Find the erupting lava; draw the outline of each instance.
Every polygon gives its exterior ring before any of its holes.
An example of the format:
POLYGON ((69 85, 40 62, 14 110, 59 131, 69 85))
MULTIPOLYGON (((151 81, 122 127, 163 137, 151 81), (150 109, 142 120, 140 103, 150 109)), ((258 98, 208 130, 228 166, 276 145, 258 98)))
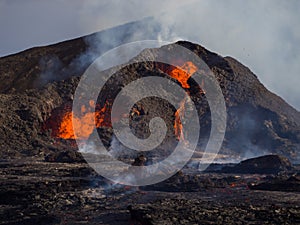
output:
MULTIPOLYGON (((181 86, 184 88, 190 88, 190 86, 188 83, 188 79, 199 69, 190 61, 186 61, 183 65, 176 67, 173 69, 167 72, 170 76, 180 82, 181 86)), ((186 99, 184 99, 181 103, 179 109, 175 112, 175 116, 174 129, 176 138, 179 140, 181 139, 184 140, 184 137, 182 129, 183 127, 182 123, 180 119, 180 115, 184 115, 184 106, 186 99)))
MULTIPOLYGON (((84 105, 81 107, 81 111, 79 116, 75 115, 72 111, 67 111, 63 116, 56 136, 60 138, 67 139, 75 139, 75 135, 73 129, 73 123, 75 127, 82 128, 76 132, 76 138, 83 140, 88 139, 95 127, 111 127, 110 112, 109 102, 105 103, 104 107, 100 109, 96 109, 95 113, 91 110, 95 108, 95 102, 90 100, 88 106, 84 105)), ((191 61, 187 61, 175 67, 174 66, 170 66, 166 69, 163 67, 160 68, 170 76, 175 79, 180 83, 183 88, 190 88, 190 85, 188 84, 188 80, 198 69, 191 61)), ((184 105, 186 100, 184 99, 181 103, 180 107, 175 113, 174 131, 176 136, 178 140, 183 139, 184 141, 184 136, 182 130, 183 126, 180 119, 180 115, 184 115, 184 105)), ((139 115, 140 111, 134 108, 131 113, 139 115)))
POLYGON ((180 116, 183 116, 184 114, 184 110, 185 98, 180 104, 180 106, 176 112, 175 111, 175 116, 174 129, 176 138, 179 140, 181 139, 184 140, 183 127, 182 122, 180 118, 180 116))
POLYGON ((66 112, 63 116, 62 120, 60 124, 58 132, 57 137, 65 139, 75 139, 75 136, 73 129, 73 123, 75 127, 80 127, 81 129, 77 131, 77 136, 76 138, 81 139, 87 139, 93 131, 94 127, 96 126, 97 128, 103 126, 110 126, 109 121, 109 120, 106 115, 108 114, 107 111, 107 104, 102 108, 101 109, 96 111, 97 112, 92 112, 92 110, 95 106, 95 104, 93 100, 89 101, 89 106, 87 107, 83 105, 81 108, 81 114, 79 117, 75 115, 72 111, 70 112, 66 112))
POLYGON ((188 80, 198 69, 192 62, 188 61, 189 62, 186 62, 181 66, 176 67, 167 73, 172 77, 176 79, 176 80, 180 82, 183 88, 190 88, 190 86, 187 82, 188 80))

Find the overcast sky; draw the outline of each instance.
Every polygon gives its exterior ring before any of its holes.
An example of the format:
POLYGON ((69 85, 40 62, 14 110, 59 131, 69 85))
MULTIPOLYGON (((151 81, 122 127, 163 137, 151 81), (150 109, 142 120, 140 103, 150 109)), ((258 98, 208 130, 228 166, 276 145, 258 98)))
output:
POLYGON ((167 29, 172 27, 174 37, 191 40, 200 44, 208 49, 224 56, 229 55, 237 59, 256 73, 263 84, 272 91, 279 95, 300 111, 300 30, 300 0, 253 0, 249 1, 231 0, 222 1, 210 0, 155 0, 149 1, 129 0, 0 0, 0 57, 35 46, 45 45, 80 36, 153 15, 167 29))

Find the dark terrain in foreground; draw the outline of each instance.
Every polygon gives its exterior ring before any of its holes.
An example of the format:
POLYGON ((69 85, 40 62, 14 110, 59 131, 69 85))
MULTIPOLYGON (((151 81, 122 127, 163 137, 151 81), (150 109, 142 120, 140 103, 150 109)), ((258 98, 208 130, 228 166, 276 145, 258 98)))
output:
MULTIPOLYGON (((95 173, 85 162, 81 156, 74 141, 60 138, 58 131, 65 115, 70 112, 75 90, 82 74, 96 57, 124 42, 134 41, 135 31, 139 31, 146 27, 144 23, 131 23, 109 30, 49 46, 30 49, 17 54, 0 58, 0 160, 0 224, 200 224, 300 224, 300 189, 299 166, 292 165, 284 158, 273 156, 254 161, 246 161, 236 165, 230 164, 226 165, 214 164, 209 167, 209 171, 200 173, 196 168, 196 163, 164 182, 150 186, 135 188, 112 184, 95 173)), ((220 152, 236 160, 245 157, 248 153, 258 155, 269 153, 283 155, 295 163, 299 163, 300 135, 300 113, 287 104, 284 100, 267 90, 251 70, 231 57, 223 57, 206 49, 202 46, 181 40, 177 44, 190 50, 202 59, 217 78, 224 96, 228 115, 225 139, 220 152)), ((181 84, 167 73, 172 67, 148 62, 132 64, 119 71, 103 90, 105 96, 115 97, 117 90, 133 80, 151 75, 159 76, 181 84)), ((203 94, 192 78, 187 82, 191 88, 186 88, 196 105, 204 138, 210 131, 210 110, 203 94)), ((175 110, 161 100, 154 101, 146 100, 143 104, 144 110, 150 118, 163 115, 169 130, 169 140, 174 139, 174 118, 175 110)), ((139 54, 137 58, 150 57, 154 62, 158 55, 164 53, 171 54, 176 45, 172 44, 156 49, 150 49, 139 54)), ((97 130, 108 148, 112 140, 110 125, 105 124, 97 130)), ((147 29, 152 36, 145 34, 147 38, 155 38, 156 28, 147 29)), ((144 133, 147 126, 136 126, 136 132, 144 133)), ((114 99, 98 98, 103 102, 97 102, 102 106, 114 99)), ((196 73, 201 72, 201 65, 196 65, 200 70, 196 73)), ((134 121, 139 121, 140 117, 136 116, 134 121)))
MULTIPOLYGON (((42 159, 34 161, 30 158, 19 160, 1 162, 0 187, 0 224, 300 224, 300 167, 283 168, 277 174, 251 174, 251 169, 248 173, 223 173, 220 167, 225 169, 226 165, 218 164, 212 165, 209 172, 200 172, 195 168, 186 168, 164 182, 149 186, 137 188, 114 184, 97 175, 86 163, 70 163, 46 162, 42 159)), ((240 166, 231 163, 229 167, 240 166)), ((270 168, 274 164, 270 163, 270 168)))

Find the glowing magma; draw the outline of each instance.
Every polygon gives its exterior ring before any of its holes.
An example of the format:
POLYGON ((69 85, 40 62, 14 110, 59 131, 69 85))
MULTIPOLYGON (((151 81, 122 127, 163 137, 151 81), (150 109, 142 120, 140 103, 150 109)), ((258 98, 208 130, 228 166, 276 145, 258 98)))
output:
POLYGON ((81 139, 87 139, 93 131, 94 127, 110 126, 109 119, 106 118, 107 112, 107 107, 106 103, 105 106, 99 110, 95 111, 97 112, 92 112, 92 110, 95 106, 94 105, 94 101, 90 101, 88 107, 84 106, 81 107, 81 114, 80 116, 76 116, 73 112, 67 112, 63 115, 62 120, 59 127, 58 134, 57 136, 60 138, 67 139, 75 139, 75 135, 73 129, 73 122, 75 126, 75 127, 79 127, 82 128, 75 133, 77 134, 76 138, 81 139))
MULTIPOLYGON (((97 128, 106 126, 107 127, 111 126, 110 120, 108 117, 110 114, 110 110, 107 103, 100 110, 96 110, 96 112, 91 112, 95 105, 94 101, 90 101, 88 106, 83 105, 81 108, 81 115, 77 116, 71 111, 66 112, 63 116, 61 122, 59 126, 57 137, 65 139, 75 139, 75 135, 73 129, 73 123, 76 125, 74 126, 82 128, 76 132, 78 139, 87 139, 91 134, 96 126, 97 128)), ((183 88, 190 88, 190 85, 188 84, 188 80, 198 69, 192 62, 188 61, 180 65, 177 65, 177 67, 172 67, 165 72, 170 76, 175 79, 180 83, 183 88)), ((184 139, 182 131, 182 125, 179 114, 184 115, 184 100, 179 109, 175 113, 175 120, 174 125, 175 135, 178 139, 182 138, 184 139)))
MULTIPOLYGON (((190 85, 188 84, 188 80, 198 69, 192 62, 188 61, 183 64, 184 65, 178 66, 168 72, 167 73, 172 77, 178 81, 179 81, 182 87, 185 88, 190 88, 190 85)), ((174 129, 175 135, 178 140, 180 139, 184 140, 184 137, 182 129, 183 127, 182 123, 180 119, 180 115, 184 117, 184 112, 185 110, 184 106, 185 102, 185 98, 181 103, 179 108, 178 109, 175 113, 174 129)))
POLYGON ((167 72, 168 74, 179 82, 180 82, 182 87, 185 88, 190 88, 190 86, 187 81, 198 69, 192 62, 188 61, 183 64, 183 65, 176 67, 168 72, 167 72))

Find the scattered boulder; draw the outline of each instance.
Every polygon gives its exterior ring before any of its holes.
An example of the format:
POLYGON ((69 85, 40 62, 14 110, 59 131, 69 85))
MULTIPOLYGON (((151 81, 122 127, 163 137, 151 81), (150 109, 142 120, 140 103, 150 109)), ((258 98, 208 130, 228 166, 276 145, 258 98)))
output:
POLYGON ((278 155, 266 155, 258 157, 249 159, 242 161, 238 164, 232 167, 224 167, 221 171, 221 172, 230 173, 251 174, 276 174, 280 172, 292 170, 292 165, 291 163, 286 157, 278 155))
POLYGON ((81 154, 81 153, 74 151, 69 151, 65 150, 67 151, 56 152, 50 153, 49 154, 45 156, 45 161, 47 162, 51 162, 68 163, 84 163, 86 162, 81 154))
POLYGON ((300 176, 292 176, 287 178, 279 177, 278 177, 272 180, 263 181, 259 183, 255 184, 255 183, 248 184, 248 187, 253 190, 260 190, 275 191, 294 192, 300 192, 300 176))
POLYGON ((131 164, 134 166, 145 166, 145 161, 146 163, 147 159, 144 155, 141 155, 136 158, 135 159, 133 163, 131 164))

